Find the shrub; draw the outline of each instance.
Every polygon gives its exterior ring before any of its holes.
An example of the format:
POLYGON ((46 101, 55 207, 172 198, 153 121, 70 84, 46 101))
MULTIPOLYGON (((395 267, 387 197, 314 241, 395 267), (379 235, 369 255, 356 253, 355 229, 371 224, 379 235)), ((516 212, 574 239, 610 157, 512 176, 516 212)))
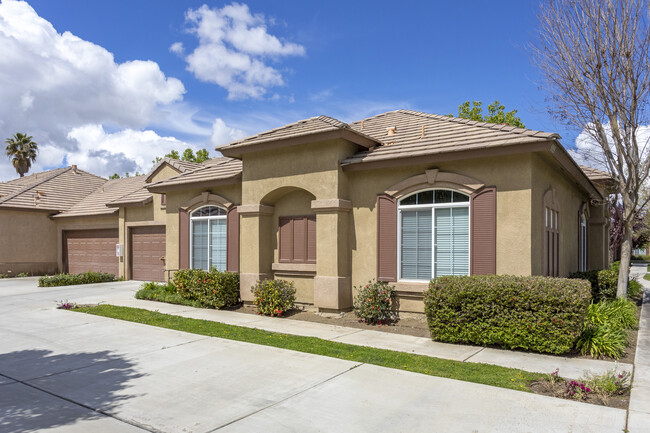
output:
POLYGON ((602 300, 615 299, 616 295, 618 279, 618 270, 609 269, 607 270, 595 270, 584 272, 577 272, 569 274, 569 278, 574 279, 581 279, 589 281, 591 285, 591 291, 594 302, 598 302, 602 300))
POLYGON ((277 316, 281 316, 287 311, 294 307, 296 290, 292 282, 279 279, 277 280, 268 280, 258 281, 256 285, 251 288, 254 298, 254 302, 259 313, 263 315, 277 316))
POLYGON ((643 293, 643 287, 641 283, 635 279, 631 279, 628 284, 628 287, 627 294, 629 298, 634 298, 638 296, 642 293, 643 293))
POLYGON ((393 320, 394 314, 391 308, 391 303, 394 296, 394 287, 385 282, 377 282, 369 281, 366 285, 359 288, 355 287, 358 291, 353 303, 355 316, 361 321, 370 324, 382 324, 393 320))
POLYGON ((485 275, 481 276, 446 276, 433 279, 425 296, 425 311, 432 338, 439 341, 454 343, 472 343, 480 345, 497 345, 511 349, 515 348, 559 354, 571 351, 583 328, 588 305, 590 301, 589 282, 562 278, 485 275))
POLYGON ((600 375, 589 373, 582 380, 590 387, 592 392, 599 397, 604 405, 607 405, 610 397, 618 395, 623 395, 629 392, 631 388, 631 374, 628 372, 617 373, 616 369, 612 369, 600 375))
POLYGON ((30 275, 28 273, 22 272, 18 274, 17 273, 16 278, 20 278, 29 277, 30 275))
POLYGON ((4 279, 9 277, 9 275, 7 274, 0 273, 0 279, 4 279))
POLYGON ((590 305, 587 313, 586 322, 595 326, 608 325, 624 329, 631 329, 636 327, 637 323, 636 314, 637 308, 634 302, 624 299, 616 299, 616 300, 597 303, 590 305))
POLYGON ((87 284, 117 281, 114 274, 99 272, 89 272, 77 274, 58 274, 50 276, 44 276, 39 278, 38 283, 38 287, 48 287, 87 284))
POLYGON ((202 306, 220 309, 221 308, 235 305, 239 303, 239 274, 225 271, 219 271, 213 268, 209 271, 197 269, 184 269, 175 272, 173 279, 173 284, 177 289, 178 294, 184 299, 189 300, 198 301, 202 306))
POLYGON ((583 355, 588 354, 594 358, 610 357, 618 360, 622 355, 624 350, 627 345, 627 336, 624 330, 619 327, 607 325, 598 325, 587 324, 576 343, 576 347, 583 355))
POLYGON ((199 301, 186 299, 179 294, 175 286, 171 283, 166 284, 162 283, 149 282, 144 284, 140 290, 135 295, 136 299, 141 299, 157 301, 175 304, 186 305, 196 307, 204 307, 199 301))

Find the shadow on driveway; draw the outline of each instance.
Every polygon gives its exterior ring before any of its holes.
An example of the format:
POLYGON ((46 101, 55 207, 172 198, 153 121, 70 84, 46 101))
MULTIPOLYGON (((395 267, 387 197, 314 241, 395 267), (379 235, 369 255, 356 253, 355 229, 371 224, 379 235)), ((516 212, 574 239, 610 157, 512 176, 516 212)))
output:
POLYGON ((73 424, 82 420, 104 418, 103 413, 110 413, 125 401, 135 396, 128 393, 129 381, 144 376, 136 371, 134 363, 108 351, 90 353, 56 354, 47 350, 23 350, 0 355, 0 431, 10 433, 37 431, 73 424), (14 381, 9 371, 16 369, 18 363, 24 365, 25 370, 41 373, 29 375, 34 378, 23 382, 14 381))

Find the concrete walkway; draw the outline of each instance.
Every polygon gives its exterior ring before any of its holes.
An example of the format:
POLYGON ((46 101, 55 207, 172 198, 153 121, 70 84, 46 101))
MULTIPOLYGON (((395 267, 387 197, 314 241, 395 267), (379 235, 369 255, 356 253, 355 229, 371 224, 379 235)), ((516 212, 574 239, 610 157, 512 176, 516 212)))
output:
POLYGON ((349 344, 391 350, 465 362, 483 363, 520 369, 526 371, 542 373, 550 373, 558 369, 563 378, 578 379, 588 372, 599 374, 615 368, 619 371, 632 371, 634 365, 601 360, 557 356, 520 352, 473 346, 435 342, 427 338, 318 323, 261 316, 230 311, 203 309, 144 300, 130 299, 111 303, 116 305, 140 308, 184 317, 214 321, 222 323, 288 334, 314 337, 349 344))
POLYGON ((642 283, 645 289, 643 304, 639 326, 639 331, 635 359, 635 367, 632 390, 630 399, 628 423, 628 430, 632 433, 650 432, 650 282, 642 278, 647 271, 647 265, 634 265, 631 271, 631 275, 636 276, 638 281, 642 283))
POLYGON ((138 285, 130 282, 59 288, 37 288, 33 280, 0 280, 0 431, 6 433, 40 431, 89 432, 213 432, 219 430, 234 432, 455 432, 540 432, 605 433, 622 431, 626 424, 626 411, 521 392, 246 343, 202 336, 118 320, 54 309, 55 301, 129 303, 138 285))

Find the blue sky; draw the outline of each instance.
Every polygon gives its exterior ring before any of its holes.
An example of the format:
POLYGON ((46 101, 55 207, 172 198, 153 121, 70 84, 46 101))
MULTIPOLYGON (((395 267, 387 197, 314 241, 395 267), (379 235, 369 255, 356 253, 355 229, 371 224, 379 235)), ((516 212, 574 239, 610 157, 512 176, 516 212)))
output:
MULTIPOLYGON (((307 117, 325 114, 348 122, 389 110, 407 108, 440 114, 456 113, 458 105, 465 100, 480 100, 486 105, 497 98, 509 109, 516 108, 527 128, 561 133, 564 145, 571 148, 578 132, 569 130, 547 114, 545 95, 525 47, 535 36, 537 1, 393 2, 249 1, 236 4, 229 2, 151 0, 102 2, 74 0, 29 0, 27 4, 4 0, 0 6, 0 44, 18 41, 14 48, 34 54, 33 64, 51 64, 52 72, 41 77, 30 66, 0 61, 0 79, 15 81, 14 100, 0 97, 0 114, 19 103, 26 113, 0 123, 0 133, 6 136, 25 128, 44 148, 36 168, 46 168, 75 162, 103 175, 113 171, 146 170, 152 156, 172 147, 208 147, 307 117), (114 91, 114 73, 136 59, 154 62, 134 65, 119 83, 129 90, 114 91), (29 26, 46 27, 48 22, 56 32, 36 41, 30 39, 29 26), (67 31, 87 45, 82 49, 61 35, 67 31), (103 69, 86 65, 95 56, 107 65, 103 69), (246 35, 255 28, 261 43, 252 42, 246 35), (233 75, 229 65, 252 64, 233 75), (139 159, 131 152, 134 146, 145 156, 139 159), (113 64, 104 58, 104 51, 113 55, 113 64), (5 36, 13 31, 11 40, 2 38, 4 20, 5 36), (19 17, 29 25, 15 25, 19 17), (222 28, 224 15, 230 28, 222 28), (224 30, 222 40, 213 36, 224 30), (85 95, 97 96, 86 103, 85 95), (226 49, 225 56, 213 54, 226 49)), ((0 179, 14 176, 2 160, 0 179)))

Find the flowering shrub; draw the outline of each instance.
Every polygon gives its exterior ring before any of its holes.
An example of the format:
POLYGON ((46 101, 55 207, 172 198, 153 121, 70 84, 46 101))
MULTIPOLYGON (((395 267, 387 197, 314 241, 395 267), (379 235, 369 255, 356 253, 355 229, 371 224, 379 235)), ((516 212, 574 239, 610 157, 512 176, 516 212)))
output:
POLYGON ((257 309, 260 314, 280 317, 287 311, 294 307, 296 290, 292 282, 279 279, 277 280, 267 280, 259 281, 250 289, 254 296, 254 303, 257 309))
POLYGON ((239 274, 225 271, 219 271, 215 269, 208 271, 197 269, 185 269, 174 272, 173 283, 179 295, 184 298, 190 300, 197 301, 204 306, 218 309, 224 307, 236 305, 239 301, 239 274))
POLYGON ((587 396, 592 390, 588 386, 581 382, 572 380, 565 383, 565 396, 569 398, 573 398, 579 400, 586 400, 587 396))
POLYGON ((69 300, 63 301, 63 300, 59 302, 57 306, 58 309, 62 309, 69 310, 77 307, 77 304, 72 302, 67 301, 69 300))
POLYGON ((60 274, 49 276, 44 276, 39 278, 38 283, 38 287, 48 287, 87 284, 117 281, 114 274, 99 272, 84 272, 86 273, 74 274, 60 274))
POLYGON ((497 345, 511 349, 515 348, 557 354, 570 351, 583 328, 590 299, 590 284, 586 281, 534 276, 479 275, 475 276, 443 276, 432 280, 425 296, 425 312, 433 340, 454 343, 471 343, 481 345, 497 345))
POLYGON ((593 374, 589 374, 583 379, 590 388, 593 393, 600 398, 604 405, 607 405, 610 397, 618 395, 623 395, 629 392, 631 388, 631 374, 627 372, 618 373, 614 368, 600 375, 593 374))
POLYGON ((394 287, 385 282, 377 282, 369 281, 366 285, 359 288, 355 287, 357 291, 357 295, 354 300, 354 312, 356 316, 360 321, 370 324, 383 324, 389 322, 394 319, 394 313, 391 308, 391 303, 394 296, 394 287))

